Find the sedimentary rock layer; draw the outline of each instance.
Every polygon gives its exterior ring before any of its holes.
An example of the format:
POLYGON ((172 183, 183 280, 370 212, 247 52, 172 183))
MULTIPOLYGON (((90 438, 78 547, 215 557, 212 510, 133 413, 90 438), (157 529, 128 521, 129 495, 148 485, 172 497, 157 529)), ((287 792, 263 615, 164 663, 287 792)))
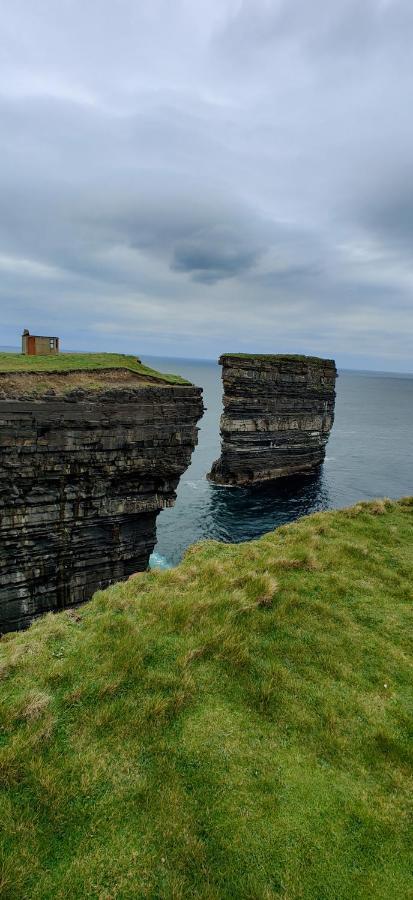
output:
POLYGON ((94 591, 146 568, 156 540, 156 518, 160 510, 173 504, 179 478, 188 466, 197 438, 196 424, 203 411, 201 389, 191 386, 132 386, 86 391, 73 390, 59 397, 53 390, 38 400, 24 396, 0 400, 0 632, 28 625, 39 613, 79 603, 90 598, 94 591))
POLYGON ((208 477, 214 483, 231 486, 251 484, 275 480, 281 477, 313 469, 323 461, 327 439, 333 423, 334 413, 336 368, 333 360, 301 356, 223 355, 218 362, 223 366, 224 410, 221 419, 221 456, 213 465, 208 477))

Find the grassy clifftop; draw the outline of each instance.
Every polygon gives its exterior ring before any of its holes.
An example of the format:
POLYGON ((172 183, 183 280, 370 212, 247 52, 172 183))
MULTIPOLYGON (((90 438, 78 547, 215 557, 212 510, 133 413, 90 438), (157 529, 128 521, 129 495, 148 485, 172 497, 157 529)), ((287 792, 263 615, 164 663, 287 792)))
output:
POLYGON ((239 352, 240 353, 227 353, 221 354, 220 361, 233 359, 243 361, 277 363, 291 363, 293 362, 302 363, 323 368, 328 364, 335 366, 335 360, 299 354, 251 354, 239 352))
POLYGON ((173 384, 189 384, 178 375, 170 374, 162 374, 141 363, 139 359, 132 355, 105 353, 60 353, 54 356, 28 356, 24 354, 1 352, 0 357, 0 373, 28 373, 32 374, 39 373, 99 372, 103 370, 124 369, 137 375, 173 384))
POLYGON ((413 499, 360 504, 350 510, 317 514, 250 543, 235 546, 209 542, 193 547, 177 569, 140 575, 96 595, 88 605, 47 617, 25 632, 1 640, 1 717, 0 774, 3 790, 0 813, 4 845, 1 896, 40 898, 307 898, 406 898, 412 896, 410 811, 411 807, 411 661, 413 558, 413 499))

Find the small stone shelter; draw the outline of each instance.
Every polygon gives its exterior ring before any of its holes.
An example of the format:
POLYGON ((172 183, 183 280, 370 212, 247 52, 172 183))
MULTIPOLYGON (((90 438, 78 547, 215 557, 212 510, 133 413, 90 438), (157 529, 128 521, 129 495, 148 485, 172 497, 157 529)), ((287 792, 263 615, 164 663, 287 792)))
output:
POLYGON ((59 338, 55 336, 45 336, 31 335, 27 329, 25 329, 22 335, 22 353, 28 355, 55 355, 59 353, 59 338))

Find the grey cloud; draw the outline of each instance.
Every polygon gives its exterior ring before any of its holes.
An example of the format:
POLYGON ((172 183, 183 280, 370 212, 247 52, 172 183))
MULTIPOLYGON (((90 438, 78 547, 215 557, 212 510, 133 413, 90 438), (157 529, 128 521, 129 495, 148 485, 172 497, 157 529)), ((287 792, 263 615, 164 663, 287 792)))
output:
POLYGON ((411 252, 413 237, 413 166, 401 170, 399 165, 393 173, 389 172, 378 183, 369 186, 362 196, 358 196, 356 205, 358 209, 360 223, 365 227, 367 231, 383 239, 391 247, 406 251, 411 257, 411 252))
MULTIPOLYGON (((142 250, 163 257, 173 271, 187 273, 196 281, 212 284, 221 279, 241 274, 255 264, 268 243, 268 224, 227 190, 219 193, 210 176, 196 177, 193 173, 182 171, 179 142, 175 143, 175 157, 169 140, 169 158, 174 164, 173 180, 153 165, 153 145, 160 151, 169 132, 171 109, 153 109, 150 115, 135 116, 113 120, 103 113, 87 114, 84 108, 68 101, 18 103, 18 109, 3 104, 4 120, 7 124, 7 145, 10 158, 16 161, 1 175, 3 204, 0 214, 0 233, 5 248, 17 248, 67 270, 97 275, 96 266, 105 269, 105 262, 93 263, 94 252, 121 246, 142 250), (32 155, 32 179, 28 182, 26 163, 30 153, 31 127, 33 116, 47 137, 51 115, 58 128, 58 139, 50 146, 46 143, 45 153, 32 155), (141 166, 134 164, 128 137, 132 133, 141 153, 141 166), (117 171, 115 182, 107 177, 113 154, 125 164, 117 171), (17 165, 16 148, 27 146, 27 156, 17 165), (96 164, 91 154, 97 153, 96 164)), ((185 117, 185 130, 199 131, 199 115, 193 120, 188 112, 185 117)), ((190 144, 193 154, 198 139, 190 144)), ((179 134, 179 120, 174 127, 179 134)))
POLYGON ((408 112, 413 86, 409 53, 413 36, 413 9, 409 0, 369 0, 358 6, 351 0, 296 0, 200 1, 179 0, 137 4, 133 0, 51 3, 25 0, 16 0, 2 11, 0 38, 5 51, 0 62, 0 299, 4 332, 0 343, 11 343, 22 327, 52 327, 74 346, 80 335, 75 320, 82 319, 82 338, 89 346, 184 354, 215 355, 235 340, 240 349, 284 349, 336 353, 341 363, 365 340, 369 322, 376 353, 389 366, 411 367, 412 197, 409 187, 413 146, 413 129, 408 112))
POLYGON ((259 250, 251 247, 251 241, 242 240, 236 232, 218 226, 208 235, 202 234, 190 242, 182 243, 176 247, 174 251, 172 267, 175 271, 191 273, 194 280, 208 284, 213 284, 223 278, 231 278, 239 276, 257 264, 259 257, 259 250))
POLYGON ((280 46, 284 43, 299 46, 310 52, 349 56, 365 53, 376 53, 382 49, 389 51, 411 51, 410 32, 413 25, 413 9, 406 0, 391 0, 384 2, 377 0, 338 0, 327 4, 322 0, 313 0, 312 4, 304 0, 280 0, 269 3, 264 0, 246 1, 236 7, 217 31, 215 38, 217 45, 228 46, 231 42, 239 50, 249 55, 259 48, 280 46))

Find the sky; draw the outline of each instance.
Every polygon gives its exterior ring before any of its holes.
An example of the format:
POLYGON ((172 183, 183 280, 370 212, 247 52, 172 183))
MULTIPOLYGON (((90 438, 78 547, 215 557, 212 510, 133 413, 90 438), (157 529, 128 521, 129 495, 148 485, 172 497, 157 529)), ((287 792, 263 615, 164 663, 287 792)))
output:
POLYGON ((413 370, 413 2, 404 0, 145 0, 3 0, 0 28, 0 345, 18 345, 22 330, 61 336, 62 349, 111 351, 163 356, 214 358, 226 351, 305 353, 334 357, 340 366, 406 372, 413 370))

